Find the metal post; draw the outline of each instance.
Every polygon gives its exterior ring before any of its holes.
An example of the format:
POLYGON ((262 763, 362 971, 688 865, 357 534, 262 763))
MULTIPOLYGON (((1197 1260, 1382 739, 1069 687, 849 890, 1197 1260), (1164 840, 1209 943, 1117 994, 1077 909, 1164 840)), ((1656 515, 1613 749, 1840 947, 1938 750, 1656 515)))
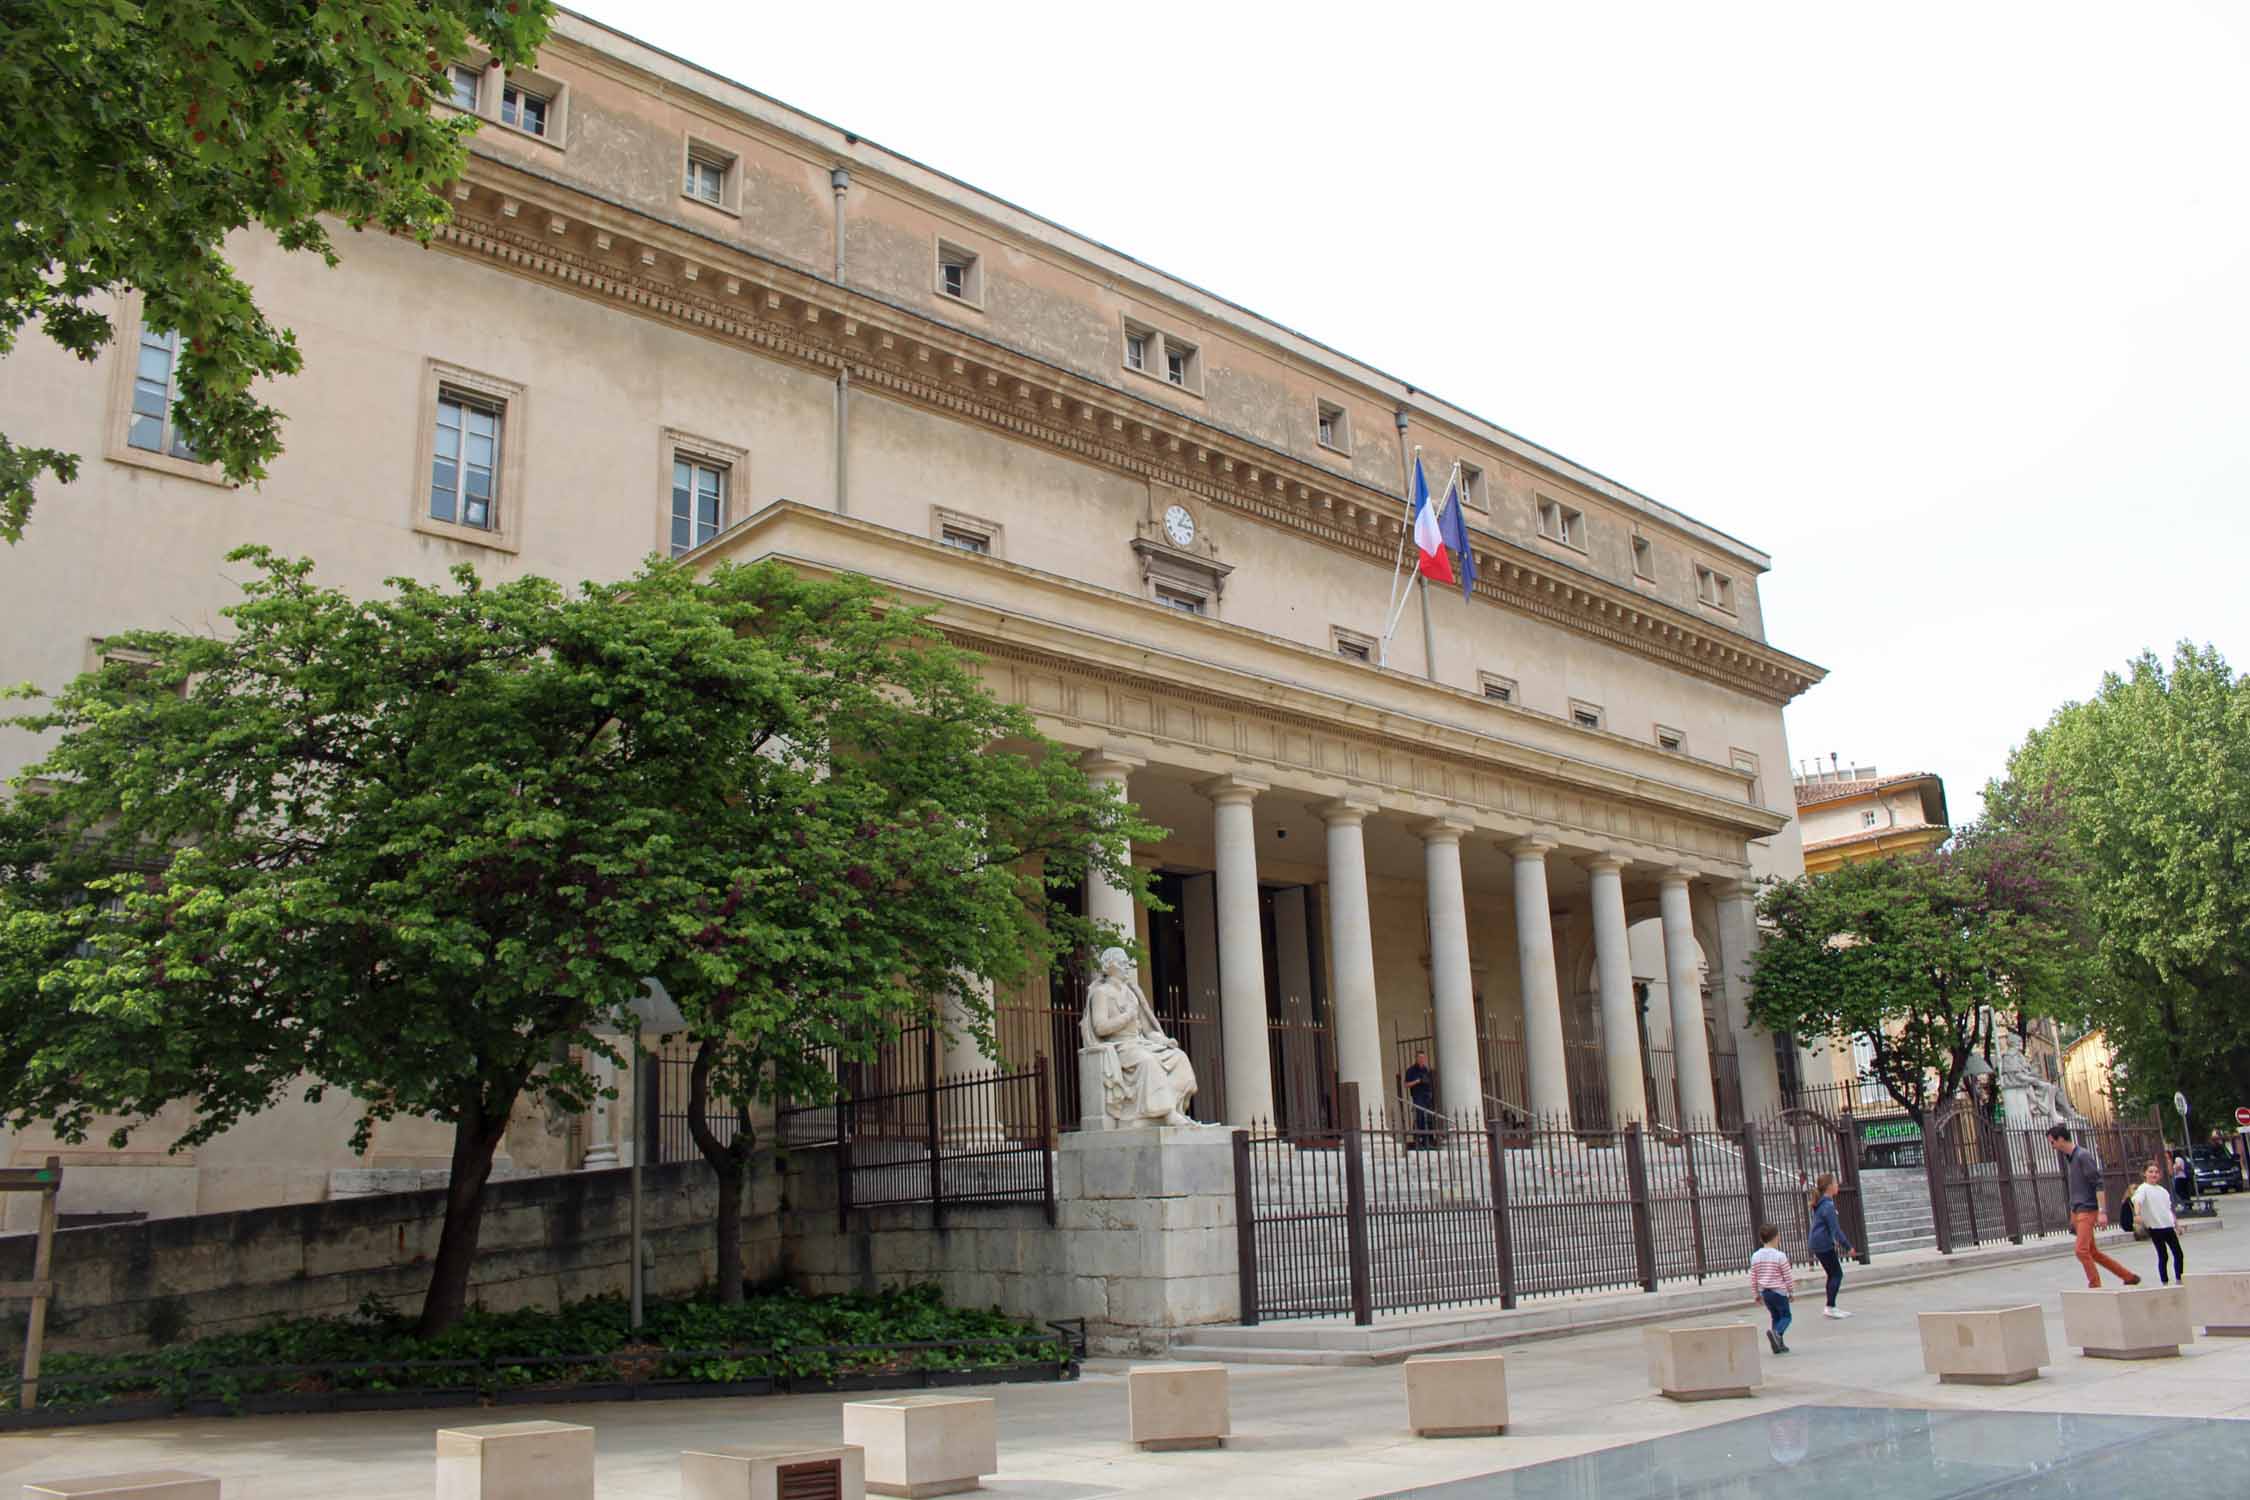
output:
POLYGON ((1056 1145, 1053 1116, 1053 1102, 1049 1092, 1049 1068, 1046 1054, 1035 1053, 1034 1071, 1037 1108, 1038 1139, 1040 1143, 1043 1175, 1043 1192, 1046 1221, 1051 1228, 1057 1224, 1057 1206, 1054 1175, 1054 1150, 1056 1145))
POLYGON ((944 1220, 944 1206, 940 1162, 940 1130, 938 1090, 937 1028, 933 1025, 925 1030, 925 1058, 924 1081, 925 1122, 928 1138, 928 1177, 934 1224, 942 1227, 944 1220))
POLYGON ((856 1107, 854 1096, 848 1092, 840 1092, 836 1101, 837 1137, 837 1157, 836 1180, 838 1227, 839 1234, 848 1233, 852 1203, 851 1196, 853 1147, 856 1107))
POLYGON ((1942 1119, 1932 1112, 1924 1126, 1924 1165, 1933 1214, 1933 1227, 1937 1248, 1941 1254, 1953 1254, 1953 1240, 1949 1205, 1947 1199, 1945 1173, 1942 1159, 1946 1145, 1942 1119))
POLYGON ((1241 1323, 1253 1326, 1259 1322, 1258 1279, 1255 1226, 1255 1197, 1249 1131, 1237 1128, 1231 1134, 1235 1181, 1237 1222, 1238 1276, 1241 1323))
POLYGON ((1372 1282, 1363 1140, 1356 1083, 1343 1084, 1339 1106, 1346 1111, 1343 1134, 1349 1277, 1354 1323, 1363 1327, 1372 1323, 1372 1282))
POLYGON ((1740 1148, 1747 1206, 1753 1234, 1767 1221, 1762 1172, 1762 1164, 1755 1123, 1745 1120, 1740 1129, 1740 1148))
POLYGON ((630 1197, 629 1220, 629 1326, 637 1331, 642 1325, 644 1303, 643 1242, 645 1228, 643 1186, 644 1162, 653 1142, 656 1111, 647 1082, 646 1051, 637 1036, 633 1041, 633 1083, 636 1116, 643 1122, 635 1148, 629 1172, 630 1197))
POLYGON ((20 1409, 27 1411, 36 1408, 48 1302, 51 1294, 53 1240, 56 1228, 59 1187, 62 1174, 60 1156, 50 1155, 45 1159, 40 1211, 35 1249, 31 1297, 19 1398, 20 1409))
POLYGON ((2013 1132, 2005 1128, 1985 1125, 1989 1137, 1995 1144, 2005 1234, 2010 1243, 2021 1244, 2024 1238, 2021 1211, 2017 1198, 2013 1162, 2013 1132))
POLYGON ((1625 1138, 1625 1149, 1628 1178, 1629 1205, 1638 1277, 1645 1292, 1654 1293, 1658 1288, 1658 1280, 1644 1135, 1640 1122, 1629 1122, 1625 1138))
POLYGON ((1504 1154, 1499 1121, 1488 1114, 1483 1125, 1491 1183, 1490 1192, 1494 1222, 1495 1245, 1503 1310, 1516 1307, 1512 1238, 1504 1154))

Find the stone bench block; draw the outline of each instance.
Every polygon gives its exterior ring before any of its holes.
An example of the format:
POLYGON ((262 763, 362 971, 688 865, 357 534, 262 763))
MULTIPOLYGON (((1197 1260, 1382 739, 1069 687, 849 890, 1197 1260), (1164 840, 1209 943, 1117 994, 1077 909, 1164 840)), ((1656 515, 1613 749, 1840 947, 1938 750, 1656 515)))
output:
POLYGON ((854 1445, 769 1444, 682 1452, 680 1494, 683 1500, 783 1500, 796 1494, 834 1495, 839 1500, 864 1500, 867 1491, 863 1450, 854 1445))
POLYGON ((1762 1377, 1757 1349, 1758 1329, 1748 1322, 1721 1325, 1656 1327, 1645 1330, 1644 1339, 1650 1383, 1665 1397, 1682 1402, 1750 1396, 1762 1377))
POLYGON ((2035 1380, 2041 1367, 2052 1362, 2042 1307, 2035 1304, 2003 1308, 1918 1313, 1924 1368, 1945 1383, 2003 1385, 2035 1380))
POLYGON ((1227 1367, 1221 1363, 1136 1366, 1128 1371, 1129 1425, 1130 1441, 1147 1451, 1218 1447, 1229 1434, 1227 1367))
POLYGON ((990 1398, 925 1395, 847 1403, 842 1408, 843 1440, 864 1450, 866 1490, 871 1494, 922 1497, 948 1494, 979 1488, 981 1477, 997 1471, 996 1402, 990 1398))
POLYGON ((156 1470, 25 1482, 22 1492, 24 1500, 84 1500, 93 1496, 103 1500, 221 1500, 221 1483, 217 1478, 181 1470, 156 1470))
POLYGON ((2061 1292, 2066 1344, 2079 1348, 2089 1358, 2137 1359, 2177 1356, 2180 1345, 2193 1341, 2187 1291, 2183 1286, 2072 1290, 2061 1292))
POLYGON ((594 1500, 594 1428, 550 1421, 524 1421, 436 1431, 436 1500, 594 1500))
POLYGON ((2250 1337, 2250 1271, 2220 1271, 2188 1275, 2182 1281, 2188 1290, 2191 1315, 2194 1322, 2203 1326, 2206 1336, 2225 1337, 2250 1337))
POLYGON ((1471 1353, 1467 1354, 1410 1356, 1403 1365, 1410 1428, 1420 1437, 1446 1437, 1503 1433, 1509 1419, 1504 1358, 1499 1353, 1471 1353))

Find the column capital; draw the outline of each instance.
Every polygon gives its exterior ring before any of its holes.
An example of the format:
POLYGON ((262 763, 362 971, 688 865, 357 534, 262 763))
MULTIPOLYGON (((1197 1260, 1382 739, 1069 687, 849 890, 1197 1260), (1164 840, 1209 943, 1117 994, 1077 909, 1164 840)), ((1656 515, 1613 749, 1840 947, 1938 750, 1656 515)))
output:
POLYGON ((1438 816, 1419 821, 1413 825, 1413 831, 1427 844, 1458 844, 1475 826, 1468 819, 1452 816, 1438 816))
POLYGON ((1113 745, 1104 745, 1082 752, 1079 757, 1080 766, 1090 775, 1099 777, 1106 773, 1113 774, 1122 779, 1131 772, 1145 768, 1147 761, 1146 757, 1113 745))
POLYGON ((1660 887, 1680 886, 1684 887, 1692 882, 1703 878, 1701 872, 1685 867, 1673 867, 1661 871, 1658 878, 1660 887))
POLYGON ((1559 847, 1554 841, 1536 836, 1526 836, 1503 842, 1503 846, 1517 861, 1542 860, 1559 847))
POLYGON ((1198 783, 1195 789, 1216 804, 1248 803, 1260 793, 1270 789, 1271 783, 1262 779, 1240 773, 1226 773, 1198 783))
POLYGON ((1724 902, 1739 900, 1752 900, 1755 896, 1755 886, 1753 881, 1734 878, 1715 878, 1705 882, 1717 901, 1724 902))
POLYGON ((1371 796, 1363 794, 1349 794, 1315 804, 1310 809, 1329 826, 1357 825, 1379 810, 1379 802, 1371 796))
POLYGON ((1580 862, 1590 873, 1621 874, 1633 863, 1629 856, 1613 851, 1601 851, 1580 862))

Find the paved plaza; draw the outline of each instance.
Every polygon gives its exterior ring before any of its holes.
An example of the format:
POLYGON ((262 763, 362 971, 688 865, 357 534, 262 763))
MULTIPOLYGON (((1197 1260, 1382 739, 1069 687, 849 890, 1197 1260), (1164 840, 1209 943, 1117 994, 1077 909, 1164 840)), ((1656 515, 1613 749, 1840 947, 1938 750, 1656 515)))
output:
MULTIPOLYGON (((1649 1392, 1639 1328, 1612 1329, 1511 1346, 1507 1351, 1512 1427, 1505 1437, 1416 1441, 1407 1434, 1400 1368, 1251 1365, 1231 1369, 1234 1438, 1222 1451, 1140 1454, 1126 1448, 1124 1363, 1097 1360, 1075 1384, 989 1387, 999 1404, 1001 1471, 986 1488, 1018 1500, 1081 1500, 1116 1495, 1370 1497, 1568 1457, 1802 1406, 2250 1418, 2250 1341, 2198 1339, 2174 1359, 2135 1363, 2087 1360, 2064 1345, 2057 1292, 2083 1284, 2066 1241, 2053 1240, 2040 1258, 1941 1278, 1845 1290, 1852 1320, 1823 1320, 1816 1293, 1800 1296, 1791 1356, 1765 1359, 1765 1385, 1753 1399, 1678 1406, 1649 1392), (2054 1361, 2039 1381, 2011 1387, 1940 1386, 1922 1370, 1915 1311, 2032 1302, 2045 1306, 2054 1361)), ((222 1476, 230 1500, 417 1500, 432 1493, 432 1434, 440 1427, 539 1417, 594 1425, 601 1500, 669 1500, 678 1494, 678 1454, 683 1448, 790 1440, 834 1442, 843 1395, 511 1409, 504 1413, 443 1412, 171 1421, 0 1438, 0 1494, 34 1477, 177 1466, 222 1476)), ((2250 1221, 2190 1236, 2190 1271, 2250 1268, 2250 1221)), ((2148 1247, 2132 1245, 2119 1257, 2145 1274, 2148 1247)))

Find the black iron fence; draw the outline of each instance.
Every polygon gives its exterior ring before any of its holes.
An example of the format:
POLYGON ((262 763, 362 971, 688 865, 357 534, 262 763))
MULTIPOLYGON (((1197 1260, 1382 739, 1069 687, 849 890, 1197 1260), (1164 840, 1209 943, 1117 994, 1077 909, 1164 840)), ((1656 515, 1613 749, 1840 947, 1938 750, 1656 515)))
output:
POLYGON ((1398 1127, 1382 1110, 1360 1114, 1348 1085, 1343 1098, 1355 1123, 1326 1139, 1247 1129, 1234 1134, 1241 1295, 1245 1321, 1347 1315, 1363 1325, 1379 1314, 1486 1301, 1513 1308, 1522 1297, 1638 1287, 1651 1293, 1667 1282, 1744 1274, 1760 1222, 1774 1222, 1792 1256, 1809 1263, 1805 1242, 1814 1179, 1830 1171, 1843 1181, 1838 1203, 1863 1261, 1867 1242, 1851 1136, 1826 1121, 1798 1113, 1726 1130, 1583 1132, 1560 1120, 1522 1127, 1456 1118, 1425 1130, 1398 1127))
MULTIPOLYGON (((2009 1129, 1972 1104, 1957 1101, 1938 1113, 1927 1129, 1924 1166, 1928 1175, 1938 1247, 1941 1251, 2072 1232, 2061 1157, 2043 1129, 2009 1129)), ((2155 1161, 2170 1179, 2162 1132, 2154 1123, 2132 1124, 2119 1122, 2080 1131, 2079 1149, 2091 1150, 2103 1168, 2105 1206, 2114 1217, 2122 1198, 2141 1181, 2143 1168, 2155 1161)))
POLYGON ((837 1151, 839 1225, 847 1226, 854 1208, 929 1203, 940 1222, 949 1207, 1006 1203, 1039 1203, 1051 1225, 1056 1217, 1052 1150, 1055 1132, 1052 1089, 1046 1057, 1036 1055, 1030 1068, 942 1075, 932 1055, 907 1086, 845 1094, 832 1103, 786 1107, 779 1112, 777 1134, 792 1145, 833 1144, 837 1151))

